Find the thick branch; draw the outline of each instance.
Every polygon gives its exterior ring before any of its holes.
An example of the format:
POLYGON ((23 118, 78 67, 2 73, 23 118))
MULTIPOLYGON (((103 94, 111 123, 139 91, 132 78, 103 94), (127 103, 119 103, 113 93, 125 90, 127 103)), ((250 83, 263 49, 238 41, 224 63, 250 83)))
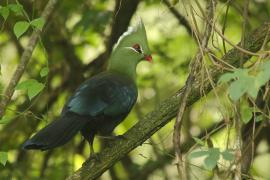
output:
MULTIPOLYGON (((86 163, 78 170, 72 175, 67 179, 94 179, 98 177, 122 158, 128 153, 140 145, 166 124, 174 117, 175 117, 180 104, 183 91, 184 87, 174 95, 166 100, 159 106, 153 111, 147 115, 124 134, 124 138, 118 140, 114 142, 108 147, 104 148, 100 153, 100 162, 95 162, 94 160, 90 160, 86 163)), ((270 22, 260 27, 256 30, 251 33, 245 40, 245 44, 244 48, 252 52, 260 50, 265 38, 269 28, 270 28, 270 22)), ((211 90, 211 86, 209 81, 201 82, 200 77, 193 82, 190 95, 187 100, 187 106, 189 106, 195 102, 200 99, 201 95, 200 93, 203 88, 204 92, 207 93, 211 90), (203 83, 203 87, 201 85, 203 83)), ((222 59, 227 62, 234 65, 238 65, 238 62, 243 53, 236 49, 231 49, 222 59)), ((223 70, 217 67, 213 67, 210 71, 211 77, 212 75, 214 81, 216 82, 218 78, 222 73, 223 70)), ((247 61, 250 57, 250 55, 244 55, 243 62, 247 61)), ((267 43, 270 39, 268 36, 267 43)))
MULTIPOLYGON (((23 74, 27 66, 27 65, 31 58, 32 54, 33 51, 36 45, 41 34, 41 31, 37 29, 35 29, 30 38, 29 42, 21 57, 20 62, 15 71, 6 89, 1 101, 0 106, 0 117, 2 117, 5 111, 5 110, 11 99, 15 90, 15 88, 23 74)), ((47 22, 48 18, 52 12, 58 1, 59 0, 50 0, 47 4, 43 12, 42 13, 41 17, 47 22)))

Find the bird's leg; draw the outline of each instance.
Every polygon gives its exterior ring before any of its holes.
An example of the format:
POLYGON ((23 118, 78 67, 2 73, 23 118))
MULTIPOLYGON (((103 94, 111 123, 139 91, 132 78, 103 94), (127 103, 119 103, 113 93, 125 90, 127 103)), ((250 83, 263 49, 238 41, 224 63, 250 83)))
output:
POLYGON ((92 141, 90 144, 89 142, 90 148, 90 155, 89 159, 91 160, 92 159, 98 160, 99 161, 100 160, 98 154, 94 152, 93 143, 92 141))
POLYGON ((90 126, 87 126, 81 130, 81 132, 83 136, 87 141, 89 143, 90 151, 90 155, 89 159, 84 163, 88 163, 87 162, 92 160, 93 159, 97 160, 98 162, 99 160, 98 154, 94 152, 93 144, 94 140, 95 131, 94 131, 90 128, 88 127, 90 126))
POLYGON ((93 141, 91 142, 87 141, 89 142, 90 150, 90 155, 88 159, 83 163, 83 166, 89 163, 93 160, 95 160, 95 162, 98 161, 100 161, 100 159, 97 152, 96 154, 94 151, 93 145, 93 141))

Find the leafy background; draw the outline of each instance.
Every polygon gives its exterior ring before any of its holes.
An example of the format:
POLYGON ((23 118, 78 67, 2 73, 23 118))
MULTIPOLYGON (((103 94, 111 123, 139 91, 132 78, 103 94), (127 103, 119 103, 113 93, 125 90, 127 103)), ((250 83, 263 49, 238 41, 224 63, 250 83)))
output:
MULTIPOLYGON (((1 95, 8 83, 20 59, 22 53, 27 44, 30 35, 34 30, 43 29, 44 33, 34 51, 32 58, 22 79, 16 87, 15 94, 4 116, 0 121, 0 179, 64 179, 81 166, 89 154, 89 148, 80 135, 76 136, 71 142, 60 148, 46 152, 33 151, 27 152, 21 150, 22 143, 33 134, 59 115, 66 100, 84 79, 104 70, 105 64, 100 66, 93 64, 102 54, 105 61, 112 46, 110 37, 111 28, 119 8, 126 8, 121 6, 115 7, 115 2, 120 3, 120 1, 106 0, 79 0, 75 1, 65 0, 58 4, 57 8, 45 26, 40 14, 47 1, 29 1, 25 0, 15 1, 0 1, 0 60, 1 68, 0 85, 1 95)), ((221 171, 226 169, 234 160, 234 146, 235 128, 223 122, 232 120, 235 115, 233 101, 241 99, 241 112, 244 123, 248 123, 254 112, 261 111, 249 106, 247 97, 256 98, 260 87, 266 84, 269 79, 269 63, 267 59, 256 66, 250 67, 254 59, 244 65, 244 69, 234 69, 220 78, 219 84, 215 89, 217 96, 212 92, 187 109, 185 113, 183 148, 187 148, 188 164, 190 172, 190 179, 210 179, 216 177, 213 169, 218 167, 221 171), (190 149, 189 142, 198 144, 190 149), (206 134, 206 138, 201 138, 206 134)), ((145 25, 154 60, 152 64, 145 62, 141 63, 137 69, 138 75, 137 83, 139 88, 139 96, 137 104, 124 122, 115 129, 115 134, 123 134, 147 113, 154 109, 162 100, 171 95, 184 85, 189 69, 188 65, 198 48, 195 38, 189 32, 175 17, 163 1, 148 0, 139 2, 138 7, 132 16, 130 24, 135 24, 141 16, 145 25)), ((174 162, 174 156, 172 140, 173 126, 173 120, 138 148, 137 148, 103 175, 100 179, 178 179, 177 171, 174 162)), ((228 2, 220 0, 217 5, 216 16, 216 25, 221 28, 226 20, 226 28, 225 35, 234 43, 240 42, 242 31, 242 15, 243 0, 236 0, 229 4, 228 14, 226 11, 228 2)), ((270 154, 269 149, 270 139, 269 132, 267 136, 262 136, 257 143, 250 173, 258 179, 270 179, 270 154)), ((265 21, 269 20, 270 10, 270 2, 266 0, 250 1, 247 31, 255 28, 265 21)), ((218 57, 222 57, 224 53, 222 39, 215 33, 211 40, 210 46, 218 57)), ((185 16, 188 12, 180 1, 171 1, 171 5, 179 12, 185 16)), ((102 138, 96 138, 95 143, 95 149, 99 150, 103 147, 102 138)), ((201 18, 197 15, 198 27, 203 30, 201 18)), ((129 21, 128 16, 121 15, 120 19, 129 21)), ((214 64, 207 59, 207 67, 214 64)), ((258 121, 269 119, 259 116, 258 121)), ((225 42, 226 50, 232 47, 225 42)), ((116 29, 123 28, 121 24, 116 29)), ((203 0, 202 5, 206 6, 203 0)), ((195 5, 195 10, 199 12, 195 5)))

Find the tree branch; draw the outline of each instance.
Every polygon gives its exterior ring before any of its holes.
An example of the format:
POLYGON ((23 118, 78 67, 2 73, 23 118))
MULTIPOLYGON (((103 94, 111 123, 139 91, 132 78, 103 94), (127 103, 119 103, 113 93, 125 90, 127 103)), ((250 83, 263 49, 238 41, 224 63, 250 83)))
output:
MULTIPOLYGON (((166 124, 174 117, 175 117, 180 104, 183 91, 186 87, 182 87, 176 94, 164 101, 153 111, 148 114, 140 121, 136 124, 124 134, 125 138, 117 140, 110 145, 104 148, 100 153, 100 161, 96 162, 95 160, 89 160, 78 170, 72 175, 67 180, 76 179, 95 179, 99 176, 127 154, 145 141, 166 124)), ((270 23, 266 23, 248 35, 245 40, 245 44, 244 46, 248 51, 255 52, 259 50, 264 42, 267 32, 270 27, 270 23)), ((197 78, 192 85, 191 91, 190 95, 187 100, 187 106, 191 105, 195 102, 200 99, 201 95, 200 93, 203 88, 203 92, 208 93, 211 89, 211 85, 209 81, 200 82, 201 78, 197 78), (203 87, 201 85, 203 83, 203 87)), ((233 65, 238 65, 238 62, 242 55, 242 52, 235 48, 224 55, 222 59, 233 65)), ((219 76, 223 73, 223 69, 219 67, 212 67, 209 72, 213 78, 213 81, 216 82, 219 76)), ((251 56, 245 54, 243 57, 243 62, 247 61, 251 56)), ((270 38, 267 37, 266 41, 269 42, 270 38)))
MULTIPOLYGON (((23 74, 27 66, 27 65, 31 58, 32 54, 33 51, 36 45, 41 34, 41 31, 37 29, 35 29, 31 36, 28 44, 21 57, 20 62, 15 71, 5 91, 1 101, 0 104, 0 117, 2 117, 5 111, 5 110, 11 99, 15 90, 15 88, 23 74)), ((43 12, 42 13, 41 17, 47 22, 47 21, 49 17, 56 5, 58 1, 59 0, 50 0, 47 4, 43 12)))

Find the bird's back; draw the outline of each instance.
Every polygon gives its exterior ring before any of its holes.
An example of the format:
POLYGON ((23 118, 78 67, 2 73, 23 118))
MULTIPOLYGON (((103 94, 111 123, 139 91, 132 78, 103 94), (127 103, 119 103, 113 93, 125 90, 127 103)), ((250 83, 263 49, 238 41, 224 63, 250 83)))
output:
POLYGON ((69 112, 70 111, 77 114, 90 117, 89 118, 88 126, 92 125, 95 130, 103 132, 108 132, 113 130, 126 116, 130 111, 135 103, 137 98, 137 88, 135 83, 133 80, 121 75, 121 74, 114 72, 104 72, 86 81, 78 88, 73 96, 69 100, 64 108, 63 113, 69 112))

